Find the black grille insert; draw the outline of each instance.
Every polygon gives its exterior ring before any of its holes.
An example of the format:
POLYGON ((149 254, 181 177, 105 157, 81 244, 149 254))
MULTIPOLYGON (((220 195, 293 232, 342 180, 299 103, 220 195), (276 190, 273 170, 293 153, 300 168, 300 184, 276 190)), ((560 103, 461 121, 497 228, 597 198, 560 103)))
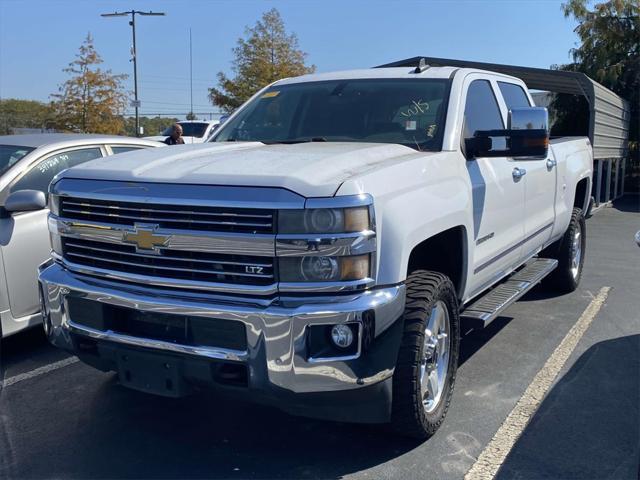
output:
POLYGON ((244 323, 232 320, 171 314, 159 312, 141 311, 124 307, 115 306, 81 298, 67 298, 67 306, 70 319, 73 323, 100 331, 108 331, 131 336, 168 342, 182 345, 223 348, 240 351, 247 351, 246 327, 244 323))

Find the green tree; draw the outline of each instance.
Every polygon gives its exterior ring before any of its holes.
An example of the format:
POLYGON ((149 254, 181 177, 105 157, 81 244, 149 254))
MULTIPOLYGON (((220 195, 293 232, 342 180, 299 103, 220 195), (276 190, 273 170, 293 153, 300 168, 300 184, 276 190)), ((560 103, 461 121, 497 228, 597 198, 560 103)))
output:
POLYGON ((254 27, 245 29, 245 38, 238 39, 237 46, 233 48, 234 60, 232 64, 232 69, 236 76, 232 79, 228 78, 223 72, 219 72, 217 76, 220 88, 209 88, 209 97, 213 104, 218 106, 227 112, 233 111, 248 99, 261 88, 281 78, 296 76, 316 71, 314 65, 309 66, 305 64, 306 54, 299 49, 298 39, 295 33, 287 34, 284 23, 278 11, 274 8, 263 14, 262 19, 257 22, 254 27))
POLYGON ((52 103, 55 113, 55 128, 65 131, 117 134, 123 130, 124 124, 122 114, 126 106, 127 97, 122 84, 127 75, 118 75, 112 74, 111 70, 103 70, 98 67, 103 61, 95 49, 92 37, 88 34, 75 59, 64 71, 72 76, 59 87, 59 93, 51 95, 52 103))
MULTIPOLYGON (((558 67, 564 70, 583 72, 627 100, 631 108, 631 121, 629 135, 631 149, 637 151, 640 129, 639 120, 640 98, 640 2, 636 0, 610 0, 594 4, 586 0, 570 0, 561 7, 565 16, 574 18, 579 22, 576 29, 580 42, 579 46, 571 50, 573 63, 558 67)), ((556 125, 564 131, 571 131, 578 124, 587 125, 588 107, 583 100, 564 96, 557 96, 552 104, 556 114, 556 125)))
POLYGON ((10 99, 0 100, 0 135, 12 134, 14 128, 26 128, 47 129, 52 127, 52 110, 48 104, 41 102, 32 100, 10 99))

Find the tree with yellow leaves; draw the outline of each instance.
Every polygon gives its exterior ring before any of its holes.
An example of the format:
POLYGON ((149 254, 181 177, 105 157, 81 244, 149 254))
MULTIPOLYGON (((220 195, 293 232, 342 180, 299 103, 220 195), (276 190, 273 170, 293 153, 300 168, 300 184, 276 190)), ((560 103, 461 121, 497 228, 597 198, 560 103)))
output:
POLYGON ((123 132, 124 122, 122 115, 126 106, 127 96, 122 83, 128 76, 112 74, 111 70, 103 70, 96 66, 104 62, 95 49, 92 36, 89 32, 75 59, 64 71, 70 75, 69 79, 59 86, 58 93, 51 95, 54 114, 54 125, 57 130, 88 133, 117 134, 123 132))

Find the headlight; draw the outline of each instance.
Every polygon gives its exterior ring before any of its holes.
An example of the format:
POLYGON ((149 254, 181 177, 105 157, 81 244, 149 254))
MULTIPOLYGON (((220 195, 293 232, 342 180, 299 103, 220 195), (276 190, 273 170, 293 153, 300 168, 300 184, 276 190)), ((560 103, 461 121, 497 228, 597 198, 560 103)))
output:
POLYGON ((350 233, 364 231, 371 228, 371 224, 369 214, 369 207, 365 206, 340 209, 326 208, 295 210, 283 210, 279 212, 278 221, 278 232, 285 234, 297 234, 314 233, 318 234, 339 233, 350 233))
POLYGON ((276 250, 279 291, 286 292, 313 291, 318 289, 324 292, 364 289, 373 285, 376 273, 376 233, 372 196, 367 194, 354 195, 325 198, 312 198, 305 200, 305 209, 282 209, 277 212, 276 250))
POLYGON ((279 274, 281 282, 317 282, 350 281, 364 279, 370 277, 370 254, 340 257, 332 256, 319 256, 285 257, 279 259, 279 274))

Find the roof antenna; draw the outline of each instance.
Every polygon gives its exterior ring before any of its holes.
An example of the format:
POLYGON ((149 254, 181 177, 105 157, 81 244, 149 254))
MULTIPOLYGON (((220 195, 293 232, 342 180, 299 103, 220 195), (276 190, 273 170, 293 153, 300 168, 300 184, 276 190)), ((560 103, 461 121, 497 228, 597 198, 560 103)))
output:
POLYGON ((418 65, 413 72, 414 73, 418 74, 419 73, 423 73, 427 68, 428 70, 429 66, 426 62, 425 58, 420 58, 419 64, 418 65))

